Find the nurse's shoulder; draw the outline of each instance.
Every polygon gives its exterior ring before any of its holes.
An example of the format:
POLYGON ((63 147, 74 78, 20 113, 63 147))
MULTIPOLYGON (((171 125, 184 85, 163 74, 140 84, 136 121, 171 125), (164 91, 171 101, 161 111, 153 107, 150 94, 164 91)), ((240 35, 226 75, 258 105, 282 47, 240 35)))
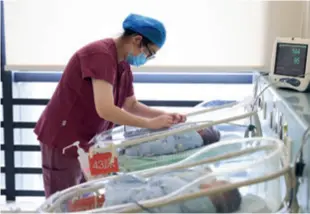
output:
POLYGON ((80 90, 84 81, 85 80, 93 78, 94 79, 102 79, 109 82, 113 85, 115 73, 117 68, 117 51, 113 39, 105 39, 99 40, 89 43, 76 51, 73 55, 69 61, 66 66, 59 84, 63 84, 68 85, 74 90, 80 90))
POLYGON ((80 49, 76 52, 76 56, 77 56, 81 67, 82 77, 83 79, 88 78, 104 80, 112 84, 114 83, 114 79, 117 68, 118 63, 117 56, 117 50, 113 39, 108 38, 108 39, 99 40, 88 44, 80 49))

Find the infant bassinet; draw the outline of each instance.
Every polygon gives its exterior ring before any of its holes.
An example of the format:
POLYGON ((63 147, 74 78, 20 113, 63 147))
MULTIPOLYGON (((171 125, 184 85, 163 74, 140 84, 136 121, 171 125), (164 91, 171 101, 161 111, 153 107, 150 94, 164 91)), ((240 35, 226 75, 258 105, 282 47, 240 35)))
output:
POLYGON ((265 213, 276 212, 280 208, 283 201, 283 193, 281 189, 281 182, 284 182, 279 176, 283 175, 289 171, 289 162, 285 157, 286 151, 283 142, 277 139, 269 138, 253 138, 251 139, 245 139, 225 141, 212 145, 197 152, 186 159, 177 163, 171 164, 164 167, 159 167, 127 174, 141 176, 147 178, 157 174, 199 166, 206 167, 212 169, 211 174, 205 175, 194 180, 189 184, 174 192, 160 198, 141 201, 137 204, 131 203, 121 205, 102 207, 105 201, 90 199, 97 194, 102 198, 105 193, 104 189, 107 182, 111 181, 118 178, 123 175, 113 176, 97 179, 68 189, 57 193, 52 196, 39 208, 39 212, 71 212, 84 210, 93 213, 138 212, 146 208, 149 209, 169 203, 173 203, 173 200, 181 201, 190 199, 190 197, 196 198, 219 193, 237 188, 239 189, 242 199, 237 213, 265 213), (193 185, 208 183, 212 184, 215 178, 218 180, 227 180, 231 184, 217 188, 212 188, 207 191, 199 192, 192 192, 189 194, 182 194, 186 189, 193 185), (93 200, 92 206, 88 206, 89 210, 84 207, 75 207, 75 210, 70 210, 68 205, 76 202, 83 198, 93 200), (205 152, 211 152, 215 149, 219 154, 212 159, 202 159, 205 152), (225 145, 235 149, 227 153, 223 152, 225 145))
MULTIPOLYGON (((199 111, 199 113, 188 116, 188 122, 184 124, 178 124, 168 129, 156 131, 131 127, 127 127, 121 126, 102 133, 94 137, 90 143, 94 145, 91 148, 92 152, 96 151, 100 153, 105 152, 109 152, 109 150, 101 150, 100 147, 104 147, 112 144, 119 148, 123 148, 125 148, 127 143, 143 143, 158 139, 162 139, 169 136, 180 133, 198 130, 203 127, 208 127, 214 125, 218 125, 218 128, 221 133, 221 139, 243 138, 247 128, 246 124, 250 124, 249 118, 256 114, 256 111, 248 112, 246 108, 249 104, 248 102, 243 102, 237 103, 229 101, 228 103, 220 103, 219 100, 216 104, 222 104, 224 105, 214 107, 214 102, 211 102, 214 109, 194 110, 199 111), (128 137, 128 132, 136 132, 135 135, 128 137), (237 123, 232 125, 231 123, 237 121, 237 123)), ((119 170, 122 172, 128 172, 161 166, 177 162, 186 158, 204 147, 200 147, 184 151, 176 152, 178 153, 156 156, 129 156, 121 153, 120 149, 117 151, 119 170)), ((90 170, 85 168, 87 160, 83 159, 84 163, 81 164, 84 172, 87 178, 92 178, 96 176, 90 175, 90 170)), ((216 155, 217 154, 205 154, 209 157, 216 155)), ((206 104, 203 108, 209 105, 206 104)))
MULTIPOLYGON (((188 157, 196 152, 203 147, 199 147, 201 148, 196 148, 174 154, 165 155, 149 157, 141 157, 129 156, 123 155, 119 156, 121 171, 127 172, 141 170, 161 166, 177 162, 182 160, 188 157)), ((221 140, 239 138, 243 138, 246 130, 248 126, 237 124, 233 125, 227 124, 220 124, 215 127, 221 132, 221 140)), ((224 105, 229 105, 238 103, 236 101, 222 100, 215 100, 208 102, 199 104, 197 107, 209 108, 214 107, 218 107, 224 105)), ((217 153, 211 154, 206 154, 202 158, 215 156, 217 153)), ((142 133, 140 136, 143 137, 146 135, 142 133)), ((229 148, 226 149, 229 151, 229 148)))

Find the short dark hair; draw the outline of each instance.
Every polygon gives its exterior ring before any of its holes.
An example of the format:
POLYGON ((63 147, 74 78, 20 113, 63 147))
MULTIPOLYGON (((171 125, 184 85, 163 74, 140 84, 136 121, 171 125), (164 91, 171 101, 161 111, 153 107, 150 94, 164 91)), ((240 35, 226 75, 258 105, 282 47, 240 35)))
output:
POLYGON ((146 46, 154 44, 154 43, 150 41, 150 40, 142 35, 141 34, 129 29, 125 29, 122 35, 122 37, 127 37, 134 36, 138 35, 142 37, 142 45, 146 46))
POLYGON ((216 199, 217 200, 213 200, 213 203, 216 209, 216 212, 219 213, 230 213, 238 211, 240 208, 242 200, 242 197, 240 191, 237 189, 234 189, 227 191, 217 194, 214 195, 216 199))
POLYGON ((219 141, 221 137, 221 136, 220 132, 214 127, 213 126, 199 130, 198 131, 198 132, 202 138, 203 139, 203 143, 205 146, 208 145, 212 144, 219 141))

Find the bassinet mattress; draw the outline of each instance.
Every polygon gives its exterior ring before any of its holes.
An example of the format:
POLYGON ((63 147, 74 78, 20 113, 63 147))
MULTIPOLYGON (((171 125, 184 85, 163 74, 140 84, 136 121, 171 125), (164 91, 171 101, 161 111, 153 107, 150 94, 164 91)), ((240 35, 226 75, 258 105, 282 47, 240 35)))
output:
MULTIPOLYGON (((234 213, 271 213, 270 209, 269 209, 265 200, 264 200, 260 197, 256 195, 248 193, 242 197, 242 200, 241 205, 238 211, 234 213)), ((66 203, 65 203, 60 207, 62 207, 61 210, 63 212, 70 212, 66 203)), ((82 198, 86 198, 90 196, 86 194, 87 195, 82 196, 82 198)))

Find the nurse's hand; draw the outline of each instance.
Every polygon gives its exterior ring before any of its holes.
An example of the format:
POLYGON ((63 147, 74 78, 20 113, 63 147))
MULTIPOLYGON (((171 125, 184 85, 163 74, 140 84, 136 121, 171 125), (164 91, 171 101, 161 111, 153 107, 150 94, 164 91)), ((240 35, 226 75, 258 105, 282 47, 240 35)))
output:
POLYGON ((151 129, 155 129, 168 128, 174 124, 174 120, 172 115, 166 114, 164 114, 159 116, 148 120, 147 128, 151 129))
POLYGON ((170 114, 173 118, 173 120, 175 124, 180 123, 181 123, 185 122, 187 118, 186 119, 186 115, 181 114, 177 113, 169 113, 169 116, 170 114))

